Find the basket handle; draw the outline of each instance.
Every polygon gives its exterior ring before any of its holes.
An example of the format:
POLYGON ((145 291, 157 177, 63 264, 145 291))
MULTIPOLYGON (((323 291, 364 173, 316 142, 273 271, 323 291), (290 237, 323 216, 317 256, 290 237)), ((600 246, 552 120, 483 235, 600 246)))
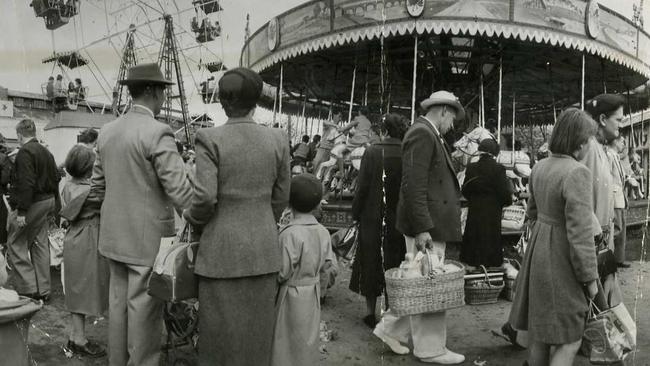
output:
POLYGON ((492 287, 491 283, 490 282, 487 270, 485 266, 484 265, 480 265, 480 267, 483 271, 485 275, 485 280, 488 286, 488 287, 492 287))

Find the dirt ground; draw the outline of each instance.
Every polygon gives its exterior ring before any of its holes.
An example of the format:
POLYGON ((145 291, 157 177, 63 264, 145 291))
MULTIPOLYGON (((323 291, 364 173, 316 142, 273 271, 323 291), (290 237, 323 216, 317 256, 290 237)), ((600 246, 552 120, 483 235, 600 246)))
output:
MULTIPOLYGON (((350 271, 349 266, 344 266, 334 288, 330 289, 322 308, 322 318, 336 334, 334 340, 323 344, 319 365, 348 365, 352 366, 379 365, 423 365, 411 355, 402 356, 394 355, 371 332, 361 321, 365 311, 364 299, 348 290, 350 271)), ((503 339, 493 335, 491 330, 498 330, 507 318, 511 303, 501 299, 496 305, 466 306, 448 312, 448 347, 467 356, 464 365, 521 365, 526 356, 526 351, 515 348, 503 339)), ((646 249, 642 247, 642 231, 637 229, 629 231, 628 256, 632 261, 632 267, 621 272, 620 277, 626 305, 638 324, 638 350, 627 357, 625 365, 643 366, 650 365, 650 280, 650 264, 646 249)), ((34 316, 29 334, 29 348, 36 365, 50 366, 67 365, 107 365, 107 358, 92 360, 75 357, 67 358, 64 354, 62 347, 67 341, 69 315, 64 311, 63 298, 58 272, 53 271, 54 292, 52 302, 34 316)), ((89 336, 105 344, 107 319, 90 319, 87 324, 89 336)), ((579 356, 574 365, 580 366, 590 365, 588 359, 579 356)), ((193 360, 192 353, 181 352, 177 354, 189 360, 193 360)), ((176 363, 176 365, 189 365, 192 363, 176 363)), ((164 365, 173 365, 165 360, 164 365)))

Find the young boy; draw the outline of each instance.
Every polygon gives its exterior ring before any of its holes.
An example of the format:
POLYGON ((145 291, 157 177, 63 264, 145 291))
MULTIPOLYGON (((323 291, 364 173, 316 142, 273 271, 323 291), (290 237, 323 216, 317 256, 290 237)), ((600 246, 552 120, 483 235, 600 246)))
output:
POLYGON ((319 354, 318 348, 320 317, 320 273, 324 271, 335 271, 337 266, 335 256, 331 248, 330 236, 328 232, 310 212, 319 206, 322 195, 322 187, 320 181, 310 174, 299 174, 292 179, 290 191, 290 204, 293 218, 280 230, 280 243, 282 254, 282 266, 279 273, 280 287, 276 302, 278 313, 275 329, 272 356, 272 366, 317 365, 319 354))

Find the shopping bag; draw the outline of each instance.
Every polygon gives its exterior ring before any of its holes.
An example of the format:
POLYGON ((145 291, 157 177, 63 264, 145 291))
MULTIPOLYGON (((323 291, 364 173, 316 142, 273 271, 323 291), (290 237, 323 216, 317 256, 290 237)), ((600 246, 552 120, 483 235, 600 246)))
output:
POLYGON ((61 228, 54 228, 48 231, 48 237, 50 249, 50 266, 58 266, 62 264, 63 260, 64 241, 65 233, 65 229, 61 228))
MULTIPOLYGON (((588 320, 585 329, 583 337, 583 352, 588 355, 592 364, 605 364, 616 363, 622 361, 628 353, 632 351, 633 347, 625 330, 623 323, 612 309, 600 312, 593 302, 590 301, 590 308, 588 320)), ((627 322, 632 319, 631 318, 625 321, 627 322)))
POLYGON ((196 256, 198 249, 198 242, 191 242, 191 227, 187 223, 177 238, 162 238, 159 252, 155 259, 153 269, 149 278, 148 285, 148 294, 153 297, 172 302, 198 297, 198 282, 194 273, 194 267, 196 256))
POLYGON ((352 260, 355 254, 358 243, 358 226, 355 224, 346 229, 342 229, 335 233, 331 236, 332 248, 337 257, 342 258, 348 260, 352 260))

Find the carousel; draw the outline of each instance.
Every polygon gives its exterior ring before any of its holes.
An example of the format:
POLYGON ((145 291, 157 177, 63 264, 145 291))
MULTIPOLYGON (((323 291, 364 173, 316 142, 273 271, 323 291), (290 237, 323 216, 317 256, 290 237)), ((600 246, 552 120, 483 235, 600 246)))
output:
MULTIPOLYGON (((332 119, 332 111, 342 111, 341 124, 353 119, 353 110, 361 106, 368 107, 370 120, 376 122, 385 113, 399 113, 414 119, 417 115, 419 102, 437 90, 444 89, 456 94, 469 112, 465 121, 459 121, 449 140, 454 143, 459 174, 475 154, 478 140, 491 134, 506 148, 499 161, 508 169, 520 200, 525 203, 527 175, 530 171, 530 157, 517 149, 517 142, 525 141, 527 150, 534 153, 542 145, 561 110, 570 106, 582 107, 587 100, 601 93, 620 93, 627 97, 626 115, 648 108, 648 98, 633 91, 645 83, 650 75, 650 35, 643 30, 640 21, 628 19, 592 0, 316 0, 307 2, 272 19, 248 38, 241 52, 241 65, 259 72, 265 82, 276 88, 276 94, 264 101, 265 107, 281 113, 284 104, 301 105, 305 125, 308 118, 332 119)), ((329 228, 345 227, 351 223, 350 201, 340 200, 325 206, 322 221, 329 228)), ((303 121, 296 123, 280 123, 295 140, 303 121)), ((353 178, 345 189, 354 194, 353 178)))

